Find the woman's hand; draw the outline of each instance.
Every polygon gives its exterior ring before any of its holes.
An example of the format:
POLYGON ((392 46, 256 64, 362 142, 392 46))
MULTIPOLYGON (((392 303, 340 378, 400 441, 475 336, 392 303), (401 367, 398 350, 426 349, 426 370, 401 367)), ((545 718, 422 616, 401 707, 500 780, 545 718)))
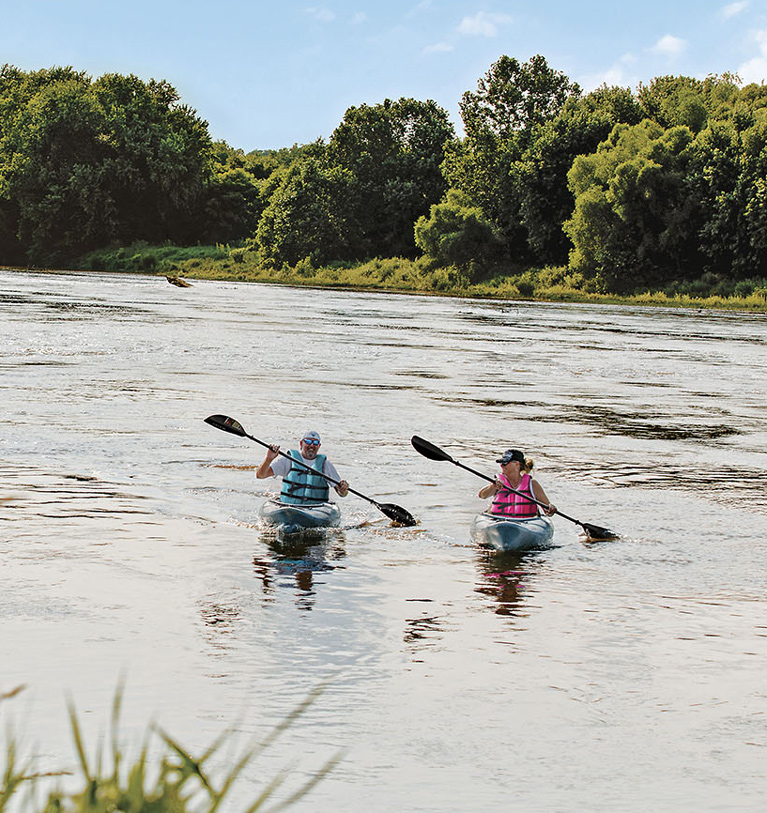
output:
POLYGON ((497 477, 496 477, 492 483, 485 486, 479 491, 478 495, 481 499, 485 499, 491 497, 495 495, 501 490, 502 486, 500 482, 497 477))

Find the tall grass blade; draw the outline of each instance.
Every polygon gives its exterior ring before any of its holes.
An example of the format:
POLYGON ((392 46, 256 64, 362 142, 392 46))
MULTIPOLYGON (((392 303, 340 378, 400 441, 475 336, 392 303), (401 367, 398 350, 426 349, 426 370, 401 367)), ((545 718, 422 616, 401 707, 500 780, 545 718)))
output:
POLYGON ((76 711, 73 700, 70 698, 68 706, 73 736, 81 767, 86 780, 90 783, 92 779, 83 743, 82 737, 76 711))

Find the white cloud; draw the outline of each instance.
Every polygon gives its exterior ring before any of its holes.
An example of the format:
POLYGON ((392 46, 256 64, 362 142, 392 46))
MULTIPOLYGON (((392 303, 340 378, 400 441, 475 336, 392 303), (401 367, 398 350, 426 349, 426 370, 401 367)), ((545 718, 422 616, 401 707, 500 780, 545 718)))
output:
POLYGON ((355 25, 363 23, 367 20, 367 15, 363 12, 358 12, 353 15, 351 22, 355 25))
POLYGON ((428 54, 435 53, 439 53, 450 52, 454 50, 454 46, 448 43, 444 42, 441 42, 428 46, 423 49, 423 53, 428 54))
POLYGON ((721 11, 722 16, 726 19, 731 18, 739 14, 749 6, 749 0, 738 0, 737 2, 733 2, 723 7, 721 11))
POLYGON ((508 15, 496 13, 480 12, 472 17, 464 17, 458 27, 459 34, 474 36, 482 36, 490 38, 497 36, 498 32, 498 27, 512 22, 512 18, 508 15))
POLYGON ((332 22, 335 18, 335 14, 327 8, 310 7, 305 10, 311 17, 320 22, 332 22))
POLYGON ((651 49, 654 53, 669 57, 675 57, 680 55, 685 49, 687 45, 686 41, 677 37, 667 34, 659 39, 651 49))
POLYGON ((423 11, 430 9, 432 5, 432 0, 422 0, 414 6, 406 12, 405 17, 407 19, 414 17, 421 13, 423 11))
POLYGON ((637 58, 633 53, 627 52, 605 70, 599 73, 586 75, 579 79, 579 83, 585 92, 589 92, 603 85, 622 87, 632 86, 635 82, 633 67, 637 62, 637 58))
POLYGON ((746 83, 754 82, 760 84, 767 80, 767 29, 753 32, 752 37, 756 42, 760 53, 739 67, 737 72, 741 79, 746 83))

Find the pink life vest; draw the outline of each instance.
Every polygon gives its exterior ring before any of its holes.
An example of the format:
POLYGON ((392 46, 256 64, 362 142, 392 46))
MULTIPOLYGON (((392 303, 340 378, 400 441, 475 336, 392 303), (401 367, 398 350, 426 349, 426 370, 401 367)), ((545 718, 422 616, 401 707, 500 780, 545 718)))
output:
MULTIPOLYGON (((525 499, 514 492, 520 492, 534 498, 532 490, 532 476, 528 472, 522 476, 517 487, 512 491, 508 491, 504 488, 496 494, 489 513, 520 518, 534 517, 540 513, 536 504, 525 499)), ((513 488, 504 475, 500 474, 498 478, 502 485, 509 489, 513 488)))

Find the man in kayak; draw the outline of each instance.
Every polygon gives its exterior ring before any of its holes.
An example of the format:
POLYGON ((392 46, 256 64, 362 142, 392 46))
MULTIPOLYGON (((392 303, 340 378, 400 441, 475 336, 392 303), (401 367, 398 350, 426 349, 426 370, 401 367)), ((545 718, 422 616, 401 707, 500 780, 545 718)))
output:
POLYGON ((539 515, 539 506, 525 498, 524 494, 546 505, 544 511, 549 517, 556 512, 556 508, 547 497, 543 488, 532 476, 533 461, 526 458, 520 450, 508 449, 495 461, 501 465, 501 472, 494 481, 481 489, 478 496, 483 499, 494 497, 490 510, 491 514, 520 518, 534 517, 539 515))
POLYGON ((298 450, 290 450, 287 457, 280 455, 280 446, 270 444, 263 461, 256 472, 257 479, 265 479, 271 477, 282 477, 281 503, 308 505, 328 502, 330 482, 325 478, 330 478, 338 483, 334 488, 337 494, 343 498, 347 495, 349 487, 348 482, 340 478, 336 469, 326 456, 319 453, 321 442, 320 435, 315 431, 309 431, 302 434, 298 450))

